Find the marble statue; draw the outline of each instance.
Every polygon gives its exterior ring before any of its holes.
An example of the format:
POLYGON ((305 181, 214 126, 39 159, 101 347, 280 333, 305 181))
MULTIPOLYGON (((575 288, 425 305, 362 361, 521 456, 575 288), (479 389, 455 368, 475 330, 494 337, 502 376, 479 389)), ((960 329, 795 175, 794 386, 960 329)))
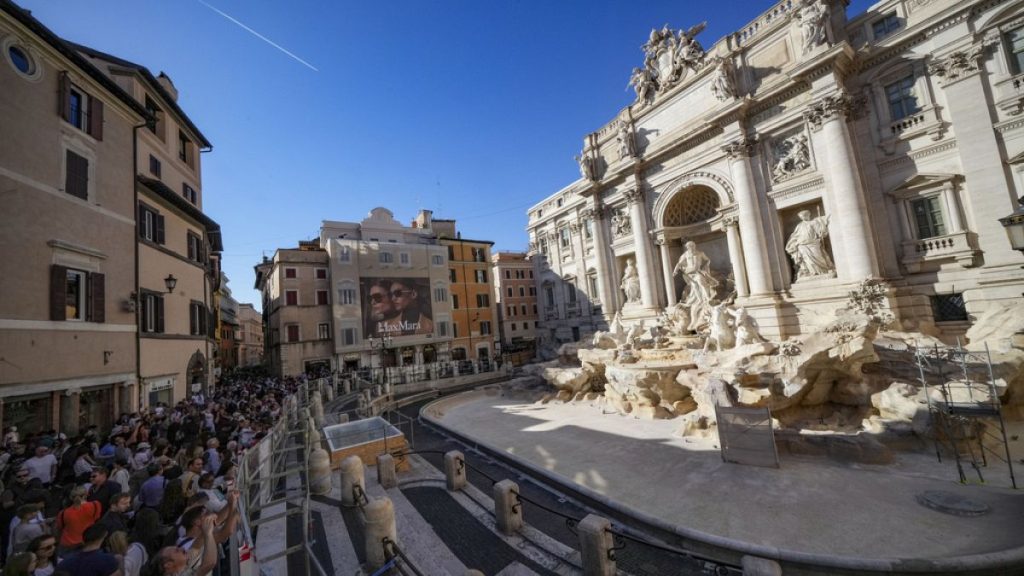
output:
POLYGON ((706 26, 706 21, 692 27, 688 30, 680 30, 678 38, 678 49, 677 56, 679 63, 692 69, 696 69, 702 66, 704 62, 705 52, 701 44, 695 38, 706 26))
POLYGON ((639 276, 636 268, 633 259, 627 259, 627 263, 623 275, 621 283, 621 288, 626 297, 626 304, 639 303, 641 294, 639 276))
POLYGON ((800 134, 783 141, 778 148, 778 158, 773 167, 773 179, 778 180, 810 168, 810 153, 806 135, 800 134))
POLYGON ((710 260, 696 245, 692 240, 685 243, 685 251, 680 257, 673 271, 673 275, 681 274, 686 283, 685 294, 681 303, 689 309, 690 319, 688 329, 697 330, 703 323, 707 314, 712 301, 715 297, 718 282, 712 275, 710 269, 710 260))
POLYGON ((805 0, 796 15, 800 23, 802 38, 802 48, 803 54, 807 54, 818 46, 826 42, 827 38, 826 30, 828 25, 829 9, 824 0, 805 0))
POLYGON ((710 87, 713 94, 721 103, 735 98, 737 94, 734 83, 731 62, 729 59, 719 58, 710 87))
POLYGON ((818 276, 835 277, 835 267, 824 245, 825 239, 828 235, 829 216, 825 215, 814 218, 809 210, 802 210, 798 215, 801 221, 796 227, 787 241, 785 249, 792 258, 796 267, 795 282, 803 278, 818 276))
POLYGON ((749 314, 744 307, 726 309, 726 312, 733 318, 733 322, 735 338, 735 345, 738 347, 756 343, 765 342, 765 340, 760 334, 754 320, 749 314))
POLYGON ((705 52, 702 45, 695 38, 707 25, 703 22, 686 30, 680 30, 676 33, 666 25, 661 29, 652 29, 647 42, 641 47, 645 55, 643 68, 634 68, 630 81, 637 94, 636 103, 644 104, 652 100, 656 92, 665 92, 685 76, 688 69, 697 70, 705 64, 705 52))
POLYGON ((581 177, 587 180, 593 180, 596 178, 593 159, 587 154, 586 150, 582 150, 580 155, 573 156, 579 166, 581 177))
POLYGON ((631 221, 628 215, 624 214, 621 210, 616 210, 612 216, 611 220, 613 233, 616 238, 630 234, 632 230, 631 227, 631 221))
POLYGON ((632 158, 637 158, 638 156, 635 134, 633 132, 631 123, 624 121, 620 121, 618 126, 617 139, 619 159, 632 158))
POLYGON ((635 102, 642 105, 650 102, 654 97, 657 85, 652 72, 647 66, 643 68, 634 67, 629 84, 635 90, 636 96, 635 102))

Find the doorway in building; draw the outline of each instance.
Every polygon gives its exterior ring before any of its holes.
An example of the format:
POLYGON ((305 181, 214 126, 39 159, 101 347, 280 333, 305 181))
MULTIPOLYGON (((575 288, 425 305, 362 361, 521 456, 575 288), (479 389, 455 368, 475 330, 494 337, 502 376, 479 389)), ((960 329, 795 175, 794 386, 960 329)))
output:
POLYGON ((304 362, 304 372, 312 377, 323 377, 329 375, 331 371, 330 360, 313 360, 304 362))
POLYGON ((436 349, 434 345, 425 345, 423 348, 423 362, 428 365, 437 361, 437 356, 436 349))

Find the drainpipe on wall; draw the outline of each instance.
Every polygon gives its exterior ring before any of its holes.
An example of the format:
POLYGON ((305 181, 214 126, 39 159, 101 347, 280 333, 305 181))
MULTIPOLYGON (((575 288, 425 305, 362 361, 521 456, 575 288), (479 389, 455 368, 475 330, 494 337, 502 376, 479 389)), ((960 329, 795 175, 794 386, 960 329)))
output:
POLYGON ((141 304, 140 265, 140 256, 138 232, 138 206, 139 202, 137 178, 138 170, 138 130, 149 126, 152 119, 143 124, 132 127, 132 170, 131 177, 132 181, 133 199, 132 212, 134 225, 132 233, 134 240, 134 307, 136 334, 135 340, 136 362, 136 387, 138 397, 134 407, 141 411, 143 403, 143 383, 141 375, 141 326, 139 321, 141 304))

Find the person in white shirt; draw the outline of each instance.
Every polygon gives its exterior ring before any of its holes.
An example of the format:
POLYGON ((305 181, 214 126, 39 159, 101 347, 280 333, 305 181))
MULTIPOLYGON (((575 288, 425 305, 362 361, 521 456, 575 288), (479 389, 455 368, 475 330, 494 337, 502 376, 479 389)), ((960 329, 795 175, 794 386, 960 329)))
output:
POLYGON ((23 467, 29 470, 30 478, 36 478, 45 486, 49 486, 55 478, 58 465, 57 459, 46 446, 37 446, 35 456, 25 461, 23 467))

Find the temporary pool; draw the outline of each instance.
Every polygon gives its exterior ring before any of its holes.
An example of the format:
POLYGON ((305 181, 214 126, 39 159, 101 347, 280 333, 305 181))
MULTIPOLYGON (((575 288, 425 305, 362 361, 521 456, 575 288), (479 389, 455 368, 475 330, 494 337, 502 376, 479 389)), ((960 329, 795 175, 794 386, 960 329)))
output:
POLYGON ((332 468, 338 468, 342 460, 351 455, 358 455, 366 466, 375 465, 377 455, 387 452, 392 454, 407 450, 407 445, 403 432, 382 418, 374 417, 325 427, 322 432, 328 444, 332 468))

